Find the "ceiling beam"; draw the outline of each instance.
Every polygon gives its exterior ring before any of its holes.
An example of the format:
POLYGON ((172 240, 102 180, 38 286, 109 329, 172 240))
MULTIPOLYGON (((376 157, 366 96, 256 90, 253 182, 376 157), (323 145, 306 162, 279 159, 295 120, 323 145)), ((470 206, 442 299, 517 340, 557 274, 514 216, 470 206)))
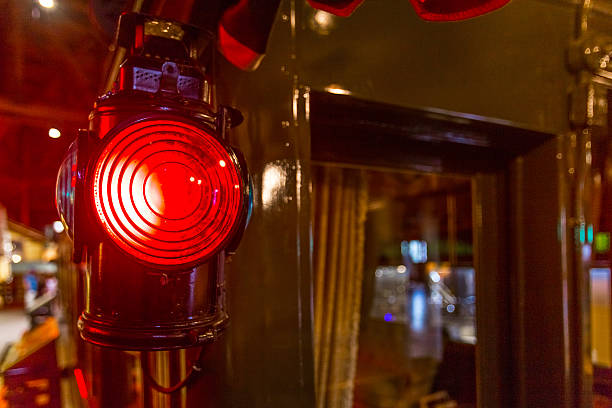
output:
POLYGON ((88 122, 88 111, 78 111, 66 110, 52 106, 37 104, 27 104, 17 103, 9 99, 0 97, 0 115, 12 116, 16 116, 20 118, 36 121, 46 122, 50 121, 55 122, 60 121, 82 123, 88 122))

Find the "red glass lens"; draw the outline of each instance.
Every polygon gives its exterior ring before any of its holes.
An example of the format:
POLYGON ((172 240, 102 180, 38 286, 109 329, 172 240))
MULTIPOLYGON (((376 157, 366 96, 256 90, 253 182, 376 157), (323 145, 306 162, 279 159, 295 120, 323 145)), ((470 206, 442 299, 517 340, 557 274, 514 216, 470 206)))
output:
POLYGON ((500 8, 511 0, 410 0, 419 16, 425 20, 434 21, 453 21, 462 20, 478 16, 500 8))
POLYGON ((243 210, 243 181, 233 155, 214 137, 199 127, 177 120, 160 120, 146 119, 130 125, 111 137, 95 164, 92 191, 97 216, 104 229, 123 250, 143 261, 159 265, 174 266, 190 264, 204 260, 221 249, 231 237, 243 210))

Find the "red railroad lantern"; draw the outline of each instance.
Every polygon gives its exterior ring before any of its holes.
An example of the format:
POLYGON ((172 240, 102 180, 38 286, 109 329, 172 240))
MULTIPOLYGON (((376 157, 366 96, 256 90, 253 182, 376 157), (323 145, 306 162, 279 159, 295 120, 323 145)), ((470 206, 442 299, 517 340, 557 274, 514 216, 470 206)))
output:
POLYGON ((193 27, 140 15, 122 15, 117 42, 128 50, 128 56, 122 65, 116 89, 98 99, 90 116, 89 130, 80 132, 59 171, 56 202, 62 219, 74 242, 76 262, 87 261, 86 306, 79 321, 82 338, 95 344, 127 349, 151 350, 190 347, 214 340, 224 328, 228 318, 224 306, 224 256, 234 251, 246 226, 251 202, 251 188, 245 163, 240 152, 226 143, 226 130, 242 121, 239 111, 224 106, 214 113, 208 93, 210 86, 194 60, 198 31, 193 27))

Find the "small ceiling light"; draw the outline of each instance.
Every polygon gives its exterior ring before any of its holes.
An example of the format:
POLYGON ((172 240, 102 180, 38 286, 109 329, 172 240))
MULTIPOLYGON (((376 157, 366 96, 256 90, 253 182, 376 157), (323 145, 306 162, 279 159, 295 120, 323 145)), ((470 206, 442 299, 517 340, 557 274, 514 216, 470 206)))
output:
POLYGON ((41 6, 48 9, 55 7, 55 1, 53 0, 38 0, 38 2, 40 5, 41 6))
POLYGON ((11 257, 12 262, 14 263, 18 263, 22 261, 22 259, 21 255, 17 254, 13 254, 11 257))
POLYGON ((61 136, 61 132, 58 129, 54 128, 50 128, 48 132, 49 137, 56 139, 60 137, 61 136))
POLYGON ((58 220, 53 222, 53 230, 58 234, 62 233, 64 230, 64 226, 62 222, 58 220))

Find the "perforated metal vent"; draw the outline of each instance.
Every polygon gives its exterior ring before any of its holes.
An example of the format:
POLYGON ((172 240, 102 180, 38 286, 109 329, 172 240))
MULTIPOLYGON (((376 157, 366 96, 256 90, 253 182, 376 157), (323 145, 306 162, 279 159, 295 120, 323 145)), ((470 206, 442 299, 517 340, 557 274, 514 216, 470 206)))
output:
POLYGON ((159 90, 161 75, 159 71, 142 68, 135 67, 133 71, 133 89, 145 91, 150 92, 156 92, 159 90))
POLYGON ((179 76, 177 83, 178 92, 183 96, 187 98, 199 99, 199 89, 201 81, 197 78, 184 76, 179 76))
MULTIPOLYGON (((155 93, 159 91, 161 82, 162 74, 160 71, 145 68, 133 67, 133 84, 132 89, 155 93)), ((206 82, 198 78, 189 76, 179 76, 176 84, 178 93, 182 95, 183 97, 193 99, 200 99, 201 97, 200 87, 202 86, 202 82, 206 82)), ((205 90, 204 95, 208 94, 205 90)))

